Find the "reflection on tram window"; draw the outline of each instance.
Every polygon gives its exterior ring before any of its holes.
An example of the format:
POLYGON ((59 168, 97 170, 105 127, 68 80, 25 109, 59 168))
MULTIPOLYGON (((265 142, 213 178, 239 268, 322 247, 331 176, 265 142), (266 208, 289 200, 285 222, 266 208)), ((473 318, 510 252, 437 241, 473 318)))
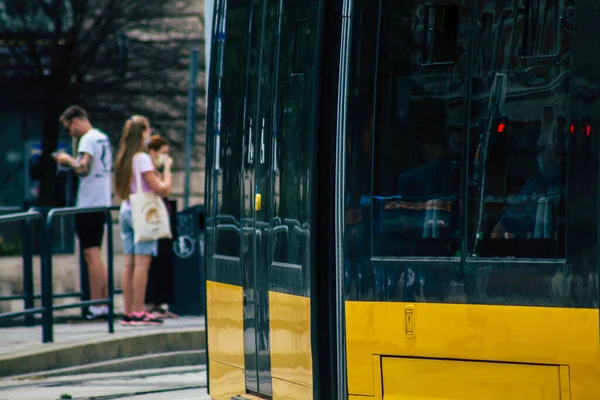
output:
POLYGON ((292 9, 290 5, 284 18, 281 40, 289 45, 283 46, 280 54, 279 75, 278 133, 274 139, 274 212, 272 238, 272 256, 274 262, 303 266, 305 273, 309 266, 310 240, 310 165, 311 159, 310 134, 314 129, 315 117, 311 99, 313 95, 313 81, 316 70, 312 67, 314 54, 311 50, 311 44, 316 41, 316 32, 310 29, 310 24, 300 6, 292 9))
MULTIPOLYGON (((350 69, 346 153, 346 226, 344 234, 344 258, 345 286, 349 300, 373 300, 584 307, 598 307, 598 184, 600 133, 598 54, 597 40, 582 27, 593 22, 593 14, 567 0, 525 0, 518 2, 459 2, 455 57, 451 62, 428 62, 425 28, 432 11, 418 1, 381 0, 380 24, 366 31, 374 32, 363 48, 353 42, 351 66, 360 66, 357 80, 350 69), (578 23, 577 52, 573 51, 574 29, 578 23), (362 49, 376 49, 377 56, 362 49)), ((354 1, 352 36, 360 45, 365 25, 360 16, 375 2, 354 1)))
POLYGON ((449 53, 442 52, 441 48, 457 41, 459 13, 458 6, 429 7, 425 20, 418 22, 425 31, 434 19, 433 47, 425 42, 424 48, 430 50, 424 52, 413 32, 413 21, 405 16, 411 13, 402 2, 386 1, 382 13, 382 19, 377 86, 373 183, 373 256, 456 256, 460 245, 460 231, 461 165, 465 131, 461 123, 465 110, 465 86, 461 84, 461 70, 466 62, 459 58, 455 66, 448 64, 431 69, 420 64, 455 60, 455 46, 451 46, 449 53), (423 55, 425 62, 418 61, 423 55))
POLYGON ((459 14, 459 8, 455 5, 447 6, 434 6, 426 7, 426 16, 424 33, 425 35, 424 44, 423 64, 430 64, 451 62, 455 61, 458 30, 459 14))
POLYGON ((480 131, 476 138, 472 136, 472 140, 475 144, 470 190, 472 219, 473 226, 471 231, 474 236, 473 254, 477 256, 509 257, 559 258, 564 257, 565 210, 564 206, 565 188, 567 127, 564 118, 557 116, 554 107, 536 108, 520 107, 517 102, 509 111, 510 120, 492 123, 480 131))
POLYGON ((556 55, 558 51, 560 0, 526 0, 526 20, 524 34, 524 38, 523 53, 525 57, 530 57, 556 55))
POLYGON ((239 94, 240 88, 244 87, 245 67, 245 60, 248 28, 247 23, 248 5, 237 2, 230 2, 227 9, 226 22, 228 39, 224 46, 222 56, 222 70, 220 100, 222 105, 221 126, 221 132, 219 146, 215 150, 218 154, 219 164, 217 194, 218 192, 218 203, 216 235, 216 254, 239 257, 240 243, 239 221, 240 217, 242 168, 243 136, 239 131, 239 127, 243 125, 244 99, 239 94))

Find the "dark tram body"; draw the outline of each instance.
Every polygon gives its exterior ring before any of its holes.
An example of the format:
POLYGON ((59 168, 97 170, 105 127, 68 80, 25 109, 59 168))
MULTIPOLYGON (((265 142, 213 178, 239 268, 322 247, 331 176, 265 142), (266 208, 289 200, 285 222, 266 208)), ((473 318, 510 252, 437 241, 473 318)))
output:
POLYGON ((216 0, 208 101, 206 185, 207 233, 207 309, 209 392, 212 398, 335 399, 469 399, 600 399, 600 341, 598 274, 600 87, 600 1, 544 0, 216 0))

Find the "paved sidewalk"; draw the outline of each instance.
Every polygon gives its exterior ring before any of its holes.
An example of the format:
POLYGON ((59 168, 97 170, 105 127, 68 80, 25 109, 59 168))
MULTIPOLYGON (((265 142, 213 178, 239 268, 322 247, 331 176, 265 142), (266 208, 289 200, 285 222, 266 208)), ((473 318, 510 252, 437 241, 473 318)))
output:
POLYGON ((205 326, 204 317, 181 317, 174 319, 167 319, 162 326, 142 326, 134 327, 130 326, 124 327, 119 324, 119 320, 115 318, 115 334, 108 334, 108 326, 106 322, 90 322, 84 321, 76 323, 70 323, 54 325, 54 343, 42 344, 41 339, 42 326, 5 328, 0 328, 0 358, 19 354, 26 354, 40 352, 72 345, 114 339, 128 338, 146 334, 175 331, 192 331, 203 330, 205 326))

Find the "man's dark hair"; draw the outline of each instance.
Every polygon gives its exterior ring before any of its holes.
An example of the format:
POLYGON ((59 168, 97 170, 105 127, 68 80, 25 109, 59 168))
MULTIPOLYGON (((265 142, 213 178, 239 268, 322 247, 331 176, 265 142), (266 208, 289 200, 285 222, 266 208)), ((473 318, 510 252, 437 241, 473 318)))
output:
POLYGON ((74 119, 83 119, 87 120, 88 118, 87 112, 81 107, 76 105, 73 105, 66 109, 61 116, 59 121, 62 123, 66 122, 70 122, 74 119))

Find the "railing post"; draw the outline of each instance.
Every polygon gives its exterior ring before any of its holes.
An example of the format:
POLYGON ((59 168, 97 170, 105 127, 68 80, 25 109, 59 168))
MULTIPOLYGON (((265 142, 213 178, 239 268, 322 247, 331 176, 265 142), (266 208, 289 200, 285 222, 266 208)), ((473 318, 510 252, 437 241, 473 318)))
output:
POLYGON ((47 216, 46 222, 43 226, 44 233, 42 237, 41 251, 42 255, 42 269, 41 273, 42 293, 42 305, 43 309, 42 320, 42 343, 53 343, 53 289, 52 274, 53 226, 53 212, 51 209, 47 216))
MULTIPOLYGON (((91 297, 90 293, 89 276, 89 272, 87 263, 85 259, 84 253, 84 249, 82 247, 80 242, 79 245, 79 255, 80 277, 80 290, 81 292, 80 301, 89 301, 91 297)), ((85 319, 88 313, 89 307, 84 305, 81 309, 82 317, 85 319)))
POLYGON ((110 302, 108 306, 108 332, 112 334, 114 331, 114 276, 113 231, 112 216, 110 208, 106 208, 105 212, 106 216, 107 236, 107 291, 110 302))
MULTIPOLYGON (((22 235, 23 243, 22 254, 23 276, 24 309, 26 310, 34 308, 34 291, 33 276, 32 231, 31 227, 32 227, 31 219, 27 218, 23 220, 22 227, 22 235)), ((29 315, 25 317, 25 326, 34 326, 35 322, 35 318, 34 315, 29 315)))

